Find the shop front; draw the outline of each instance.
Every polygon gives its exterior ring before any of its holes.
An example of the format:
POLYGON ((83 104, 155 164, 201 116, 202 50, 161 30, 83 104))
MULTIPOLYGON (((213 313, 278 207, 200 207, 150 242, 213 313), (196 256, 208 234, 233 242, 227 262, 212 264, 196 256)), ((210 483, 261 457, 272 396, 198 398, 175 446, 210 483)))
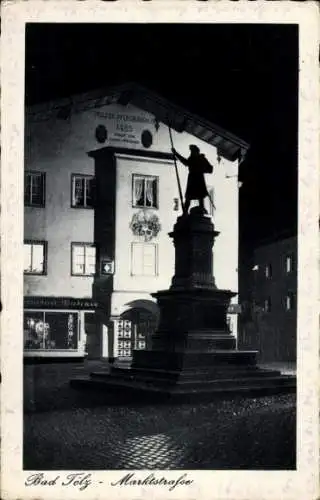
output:
POLYGON ((90 332, 94 323, 96 304, 90 299, 55 298, 49 297, 25 297, 24 304, 24 356, 25 360, 41 359, 55 362, 59 360, 77 360, 84 359, 87 354, 87 336, 90 332))

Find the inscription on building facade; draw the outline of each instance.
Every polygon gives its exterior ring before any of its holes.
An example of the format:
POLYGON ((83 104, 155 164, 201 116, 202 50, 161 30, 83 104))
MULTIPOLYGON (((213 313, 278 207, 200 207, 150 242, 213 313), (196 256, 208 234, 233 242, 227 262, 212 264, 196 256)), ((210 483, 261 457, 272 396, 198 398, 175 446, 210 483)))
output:
POLYGON ((140 114, 138 115, 101 111, 97 111, 95 116, 107 121, 108 135, 110 142, 122 142, 132 144, 140 144, 141 140, 141 126, 155 123, 154 119, 140 114), (140 127, 135 127, 135 125, 140 125, 140 127))

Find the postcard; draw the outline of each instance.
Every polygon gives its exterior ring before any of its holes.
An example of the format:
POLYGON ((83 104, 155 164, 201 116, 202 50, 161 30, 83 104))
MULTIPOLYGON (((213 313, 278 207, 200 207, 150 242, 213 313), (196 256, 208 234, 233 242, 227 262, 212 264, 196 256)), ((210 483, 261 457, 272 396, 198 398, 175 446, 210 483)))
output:
POLYGON ((319 16, 316 3, 269 2, 72 2, 31 2, 5 2, 2 7, 1 126, 1 449, 2 453, 1 486, 2 499, 193 499, 314 499, 318 498, 319 266, 319 16))

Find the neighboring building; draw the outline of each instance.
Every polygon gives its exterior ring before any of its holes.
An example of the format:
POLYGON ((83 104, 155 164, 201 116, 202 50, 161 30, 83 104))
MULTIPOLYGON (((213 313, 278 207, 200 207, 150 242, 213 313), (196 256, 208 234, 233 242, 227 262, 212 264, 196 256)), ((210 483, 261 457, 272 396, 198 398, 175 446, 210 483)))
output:
MULTIPOLYGON (((158 308, 150 293, 169 288, 174 270, 174 246, 169 234, 181 210, 168 126, 170 120, 174 145, 181 154, 188 156, 190 144, 197 144, 214 166, 214 172, 205 177, 215 205, 214 218, 216 230, 220 232, 214 247, 214 273, 218 287, 238 291, 238 166, 249 146, 233 135, 197 117, 136 85, 131 84, 30 107, 26 113, 25 136, 25 208, 24 229, 25 245, 24 314, 25 356, 53 356, 80 357, 86 352, 91 357, 130 357, 133 348, 144 348, 158 321, 158 308)), ((187 169, 178 163, 178 168, 183 191, 186 185, 187 169)), ((229 314, 230 328, 237 335, 237 315, 229 314)), ((213 206, 207 201, 208 214, 213 216, 213 206)))
POLYGON ((264 362, 296 362, 297 324, 297 237, 289 235, 280 235, 275 239, 263 243, 256 247, 251 258, 244 262, 239 287, 240 300, 242 304, 242 311, 239 332, 239 348, 254 348, 259 350, 260 360, 264 362))

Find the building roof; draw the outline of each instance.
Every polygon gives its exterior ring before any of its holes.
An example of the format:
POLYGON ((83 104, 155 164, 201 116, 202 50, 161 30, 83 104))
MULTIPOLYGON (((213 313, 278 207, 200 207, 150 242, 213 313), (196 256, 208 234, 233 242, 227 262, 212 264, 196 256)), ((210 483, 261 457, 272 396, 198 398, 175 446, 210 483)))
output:
POLYGON ((243 160, 249 148, 249 144, 226 130, 201 117, 189 112, 185 109, 171 102, 154 92, 149 90, 138 84, 132 82, 114 87, 102 88, 95 91, 80 94, 57 100, 31 106, 27 107, 27 116, 36 118, 40 116, 45 117, 53 114, 77 112, 100 107, 110 104, 117 103, 125 105, 129 103, 141 109, 154 115, 158 121, 170 126, 179 133, 184 131, 217 148, 220 156, 232 161, 238 159, 243 160))

